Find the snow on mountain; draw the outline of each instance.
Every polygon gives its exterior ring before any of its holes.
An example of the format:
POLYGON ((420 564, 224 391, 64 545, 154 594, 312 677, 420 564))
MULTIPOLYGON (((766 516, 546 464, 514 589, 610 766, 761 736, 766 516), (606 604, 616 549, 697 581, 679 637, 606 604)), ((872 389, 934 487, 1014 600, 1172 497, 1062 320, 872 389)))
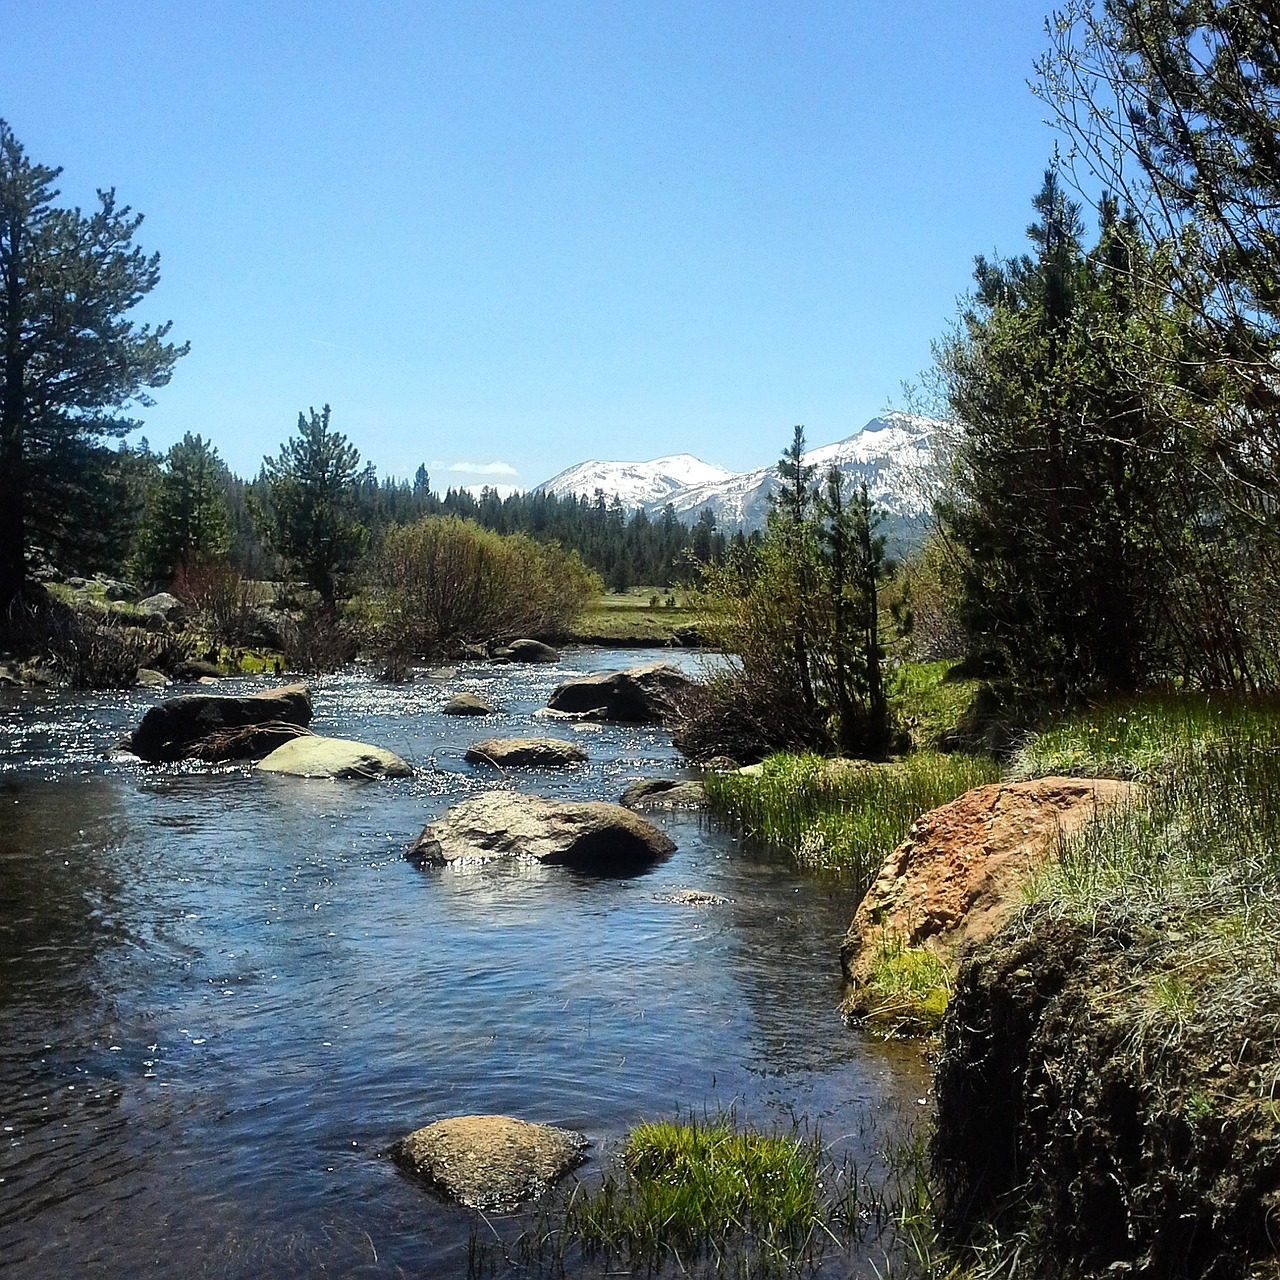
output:
MULTIPOLYGON (((761 528, 769 511, 769 495, 780 487, 775 464, 736 474, 686 454, 642 463, 591 461, 569 468, 538 488, 562 496, 573 494, 592 497, 598 489, 611 498, 616 493, 626 508, 643 507, 651 516, 670 503, 682 520, 692 523, 704 508, 710 508, 722 530, 761 528)), ((819 481, 834 463, 850 484, 866 483, 871 497, 885 513, 890 541, 898 548, 920 541, 928 512, 927 481, 935 464, 938 421, 903 413, 892 413, 871 420, 857 433, 841 441, 808 451, 804 460, 817 468, 819 481)))
POLYGON ((729 479, 733 474, 721 467, 706 463, 689 454, 681 454, 645 462, 615 462, 589 461, 571 467, 539 486, 537 490, 563 497, 571 494, 591 497, 600 490, 610 497, 617 495, 625 508, 645 507, 646 511, 659 510, 678 493, 691 486, 713 484, 729 479))

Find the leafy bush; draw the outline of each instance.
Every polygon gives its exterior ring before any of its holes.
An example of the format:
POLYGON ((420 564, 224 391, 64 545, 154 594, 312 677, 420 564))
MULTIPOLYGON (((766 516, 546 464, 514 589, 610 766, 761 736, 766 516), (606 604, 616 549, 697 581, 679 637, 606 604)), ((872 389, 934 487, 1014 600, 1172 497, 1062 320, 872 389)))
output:
POLYGON ((526 636, 561 637, 591 596, 602 590, 599 578, 586 569, 577 555, 535 542, 523 534, 503 536, 456 517, 427 517, 413 524, 391 528, 366 564, 363 607, 370 643, 389 675, 401 673, 410 658, 436 659, 460 652, 466 645, 526 636))

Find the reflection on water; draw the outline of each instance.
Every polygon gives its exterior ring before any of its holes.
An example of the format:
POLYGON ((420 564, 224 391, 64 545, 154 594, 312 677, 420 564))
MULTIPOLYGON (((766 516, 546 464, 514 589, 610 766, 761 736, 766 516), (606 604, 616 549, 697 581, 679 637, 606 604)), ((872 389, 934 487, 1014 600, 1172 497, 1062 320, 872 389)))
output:
MULTIPOLYGON (((609 725, 584 731, 534 718, 563 668, 463 668, 454 680, 383 689, 359 674, 317 681, 315 729, 389 745, 420 768, 412 781, 351 785, 257 776, 245 766, 148 768, 110 752, 155 694, 108 695, 82 703, 54 694, 0 702, 0 1256, 19 1274, 186 1275, 458 1274, 472 1219, 401 1178, 383 1153, 404 1132, 443 1115, 498 1110, 586 1131, 599 1158, 638 1118, 730 1106, 764 1124, 803 1115, 834 1141, 865 1145, 868 1119, 914 1103, 923 1081, 915 1059, 851 1034, 839 1021, 836 952, 852 906, 840 888, 799 877, 785 861, 748 855, 691 816, 662 818, 679 851, 645 876, 597 881, 554 868, 496 864, 473 872, 414 869, 401 855, 423 824, 463 796, 496 784, 556 795, 614 799, 632 778, 680 769, 665 733, 609 725), (541 732, 582 742, 591 763, 562 773, 476 770, 461 761, 471 740, 498 732, 541 732), (479 723, 440 717, 439 706, 462 687, 484 693, 502 712, 479 723), (680 887, 706 888, 731 900, 723 907, 693 907, 660 900, 680 887)), ((583 670, 626 664, 634 655, 579 653, 566 664, 583 670)))

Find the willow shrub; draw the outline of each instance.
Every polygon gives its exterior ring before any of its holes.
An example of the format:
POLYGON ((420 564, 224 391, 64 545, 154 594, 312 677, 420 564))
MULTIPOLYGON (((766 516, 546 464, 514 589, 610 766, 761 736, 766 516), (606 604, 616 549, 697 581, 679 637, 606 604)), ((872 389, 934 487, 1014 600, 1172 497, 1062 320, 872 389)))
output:
POLYGON ((584 566, 577 555, 535 541, 523 534, 502 535, 456 517, 428 516, 410 525, 392 527, 366 561, 362 604, 369 645, 389 675, 401 674, 412 658, 433 660, 459 653, 465 646, 527 635, 553 638, 564 634, 592 596, 603 590, 599 577, 584 566))

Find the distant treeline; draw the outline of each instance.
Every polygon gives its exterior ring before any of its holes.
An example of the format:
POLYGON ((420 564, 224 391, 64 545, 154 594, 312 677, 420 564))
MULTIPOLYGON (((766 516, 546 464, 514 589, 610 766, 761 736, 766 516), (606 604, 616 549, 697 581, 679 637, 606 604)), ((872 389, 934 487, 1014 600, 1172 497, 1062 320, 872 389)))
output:
MULTIPOLYGON (((220 538, 226 558, 247 577, 279 577, 282 566, 269 541, 272 488, 265 469, 250 481, 235 475, 201 437, 190 437, 165 454, 154 452, 146 439, 117 448, 79 444, 59 458, 48 474, 48 499, 32 508, 32 561, 66 573, 127 575, 161 583, 172 569, 164 554, 150 555, 155 523, 163 519, 156 496, 173 485, 174 468, 185 466, 187 476, 205 466, 225 502, 226 520, 220 538)), ((380 476, 370 463, 357 473, 350 491, 350 513, 375 542, 389 529, 431 515, 457 515, 501 534, 520 533, 574 552, 615 591, 642 584, 665 587, 690 583, 696 576, 695 562, 722 563, 730 542, 708 509, 689 527, 670 506, 652 518, 641 508, 626 510, 616 496, 566 497, 535 491, 502 496, 487 487, 477 496, 464 489, 432 490, 426 467, 420 467, 412 480, 380 476)), ((178 505, 200 506, 195 482, 187 480, 179 488, 178 505)))

